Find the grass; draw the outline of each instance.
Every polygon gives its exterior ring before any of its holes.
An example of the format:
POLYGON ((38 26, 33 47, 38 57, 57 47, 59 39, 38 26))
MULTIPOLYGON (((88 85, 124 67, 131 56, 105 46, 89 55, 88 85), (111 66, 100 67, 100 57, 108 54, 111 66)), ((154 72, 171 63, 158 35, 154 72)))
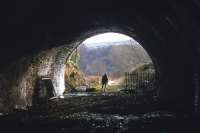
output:
MULTIPOLYGON (((119 91, 122 87, 122 85, 110 85, 112 86, 107 86, 106 92, 115 92, 119 91)), ((97 92, 99 92, 103 91, 102 88, 102 86, 100 85, 98 85, 95 87, 97 92)))
POLYGON ((122 85, 111 85, 110 87, 109 85, 107 91, 110 92, 114 92, 119 91, 122 87, 122 85))

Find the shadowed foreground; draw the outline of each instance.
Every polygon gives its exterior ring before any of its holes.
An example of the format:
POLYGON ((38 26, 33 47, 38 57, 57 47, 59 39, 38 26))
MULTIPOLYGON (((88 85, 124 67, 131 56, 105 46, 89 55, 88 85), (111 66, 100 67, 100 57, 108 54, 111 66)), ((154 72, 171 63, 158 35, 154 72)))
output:
POLYGON ((101 133, 105 132, 114 133, 138 132, 159 133, 184 132, 194 132, 200 130, 197 124, 200 122, 200 117, 186 113, 175 110, 170 110, 165 106, 160 106, 159 103, 152 99, 147 99, 141 96, 136 99, 132 96, 127 94, 111 93, 104 94, 96 93, 82 93, 80 94, 74 94, 66 95, 64 99, 57 99, 48 103, 48 104, 33 107, 26 111, 19 110, 15 110, 14 113, 1 116, 0 123, 1 130, 7 132, 11 132, 15 131, 20 132, 63 132, 74 133, 78 132, 85 133, 101 133))

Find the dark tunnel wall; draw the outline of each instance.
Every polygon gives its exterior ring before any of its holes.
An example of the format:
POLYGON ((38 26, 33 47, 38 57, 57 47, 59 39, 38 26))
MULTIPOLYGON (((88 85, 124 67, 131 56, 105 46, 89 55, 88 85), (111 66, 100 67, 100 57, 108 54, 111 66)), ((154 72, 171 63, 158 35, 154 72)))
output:
MULTIPOLYGON (((166 103, 179 105, 186 109, 191 110, 193 109, 194 99, 194 91, 200 87, 194 85, 194 73, 199 73, 200 67, 199 62, 200 52, 199 41, 200 29, 199 20, 200 5, 198 1, 194 0, 187 0, 179 2, 178 0, 152 1, 135 0, 125 1, 124 3, 120 3, 109 1, 93 2, 87 1, 75 3, 67 1, 44 2, 39 0, 30 1, 28 2, 24 0, 22 1, 16 1, 12 3, 6 3, 3 9, 4 15, 2 18, 1 31, 3 34, 0 49, 1 69, 3 72, 5 67, 9 66, 10 63, 33 55, 43 50, 45 50, 66 44, 73 44, 71 43, 82 39, 90 34, 95 34, 99 29, 103 31, 114 31, 118 30, 127 34, 139 41, 147 51, 153 60, 159 73, 158 88, 160 100, 166 103)), ((11 89, 12 87, 7 87, 4 91, 14 91, 17 89, 11 89)), ((13 82, 17 79, 21 82, 20 78, 12 78, 13 82)), ((9 71, 6 75, 3 79, 13 71, 9 71)), ((24 68, 27 63, 21 63, 24 68)), ((25 73, 20 71, 16 69, 18 73, 25 73)), ((15 83, 11 83, 11 86, 15 86, 15 83)))
POLYGON ((54 60, 56 53, 58 52, 54 49, 48 51, 42 52, 34 56, 28 56, 15 61, 6 65, 8 66, 4 68, 2 68, 1 72, 1 76, 0 80, 1 84, 0 90, 1 94, 1 110, 5 111, 16 108, 14 107, 16 106, 20 107, 24 107, 27 105, 31 105, 31 100, 36 81, 38 77, 43 76, 52 76, 51 72, 53 63, 55 59, 54 60))
POLYGON ((25 57, 7 64, 7 67, 1 69, 0 74, 0 111, 7 112, 9 112, 16 108, 22 108, 26 109, 28 106, 32 106, 33 102, 33 96, 37 88, 36 84, 38 79, 44 77, 48 77, 52 79, 52 81, 55 91, 55 95, 60 97, 63 93, 65 88, 64 84, 64 77, 65 63, 67 58, 71 52, 72 51, 64 46, 61 47, 52 48, 48 50, 46 50, 40 51, 40 52, 34 55, 25 57))

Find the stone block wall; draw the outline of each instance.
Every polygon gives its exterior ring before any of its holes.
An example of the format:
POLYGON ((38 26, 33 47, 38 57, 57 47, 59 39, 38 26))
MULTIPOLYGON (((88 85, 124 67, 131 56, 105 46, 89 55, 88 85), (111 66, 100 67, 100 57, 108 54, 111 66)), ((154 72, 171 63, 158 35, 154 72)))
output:
POLYGON ((36 84, 36 80, 40 77, 48 77, 52 78, 54 88, 57 96, 61 95, 64 91, 65 87, 64 82, 64 77, 65 65, 66 59, 71 52, 69 51, 71 50, 64 46, 60 47, 54 48, 44 51, 42 51, 37 54, 30 56, 25 57, 18 60, 10 63, 0 70, 0 112, 9 112, 13 110, 15 108, 25 108, 32 105, 32 98, 34 90, 36 84))

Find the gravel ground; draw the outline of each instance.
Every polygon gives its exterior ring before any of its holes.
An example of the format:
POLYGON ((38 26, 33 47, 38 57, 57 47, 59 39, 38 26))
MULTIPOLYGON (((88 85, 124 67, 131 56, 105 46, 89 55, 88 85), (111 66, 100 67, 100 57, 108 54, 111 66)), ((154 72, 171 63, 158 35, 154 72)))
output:
POLYGON ((194 116, 186 114, 181 114, 181 115, 176 112, 171 111, 162 109, 157 102, 152 100, 141 97, 136 99, 132 96, 127 94, 113 93, 85 93, 79 94, 72 94, 66 95, 64 99, 56 99, 46 104, 30 108, 30 110, 19 110, 14 113, 0 116, 0 125, 1 131, 11 132, 15 131, 20 132, 59 132, 74 133, 78 132, 85 133, 101 133, 105 132, 114 133, 124 133, 128 132, 143 133, 143 132, 147 133, 156 133, 187 132, 191 132, 200 131, 198 124, 200 120, 198 116, 194 116))

